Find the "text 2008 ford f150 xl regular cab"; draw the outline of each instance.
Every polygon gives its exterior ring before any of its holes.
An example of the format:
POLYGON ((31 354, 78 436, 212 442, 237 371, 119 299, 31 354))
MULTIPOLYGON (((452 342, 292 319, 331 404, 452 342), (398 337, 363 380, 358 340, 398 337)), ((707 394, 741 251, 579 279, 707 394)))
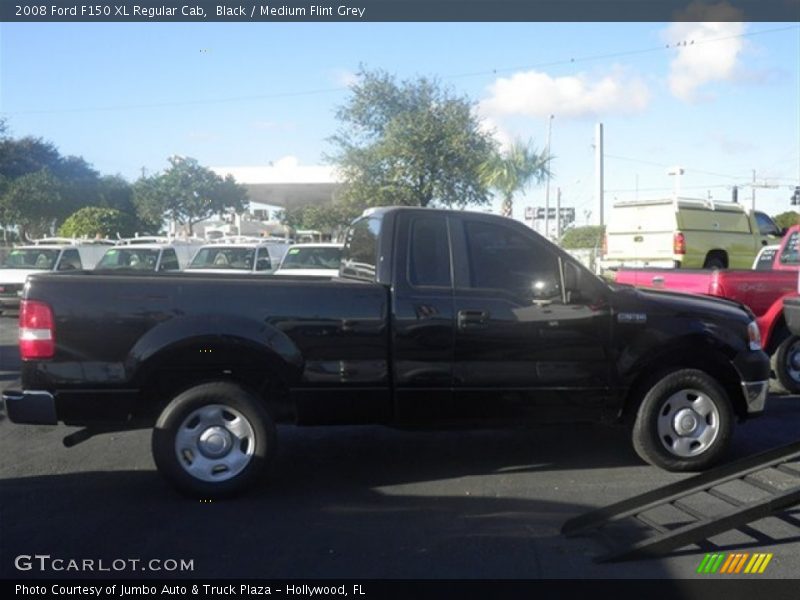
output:
POLYGON ((733 422, 764 410, 770 368, 752 314, 738 303, 607 284, 523 224, 492 215, 414 208, 381 208, 356 220, 348 232, 338 279, 328 280, 226 278, 189 274, 122 277, 97 273, 31 276, 25 290, 20 317, 21 383, 2 394, 12 422, 83 425, 88 428, 66 439, 71 444, 100 431, 153 426, 152 448, 158 469, 182 491, 207 497, 237 492, 252 484, 276 449, 275 421, 303 424, 404 424, 465 421, 485 426, 499 421, 603 419, 631 423, 634 448, 646 461, 670 470, 702 470, 718 460, 731 441, 733 422))

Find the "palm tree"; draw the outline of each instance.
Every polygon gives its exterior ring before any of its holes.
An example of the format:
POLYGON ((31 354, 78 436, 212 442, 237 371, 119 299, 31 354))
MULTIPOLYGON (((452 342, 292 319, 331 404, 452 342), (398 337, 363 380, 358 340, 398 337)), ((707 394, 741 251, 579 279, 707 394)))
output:
POLYGON ((513 204, 513 195, 527 187, 533 179, 539 184, 550 174, 549 165, 551 158, 546 151, 537 152, 530 142, 526 144, 516 140, 506 151, 496 153, 481 166, 481 176, 488 186, 498 191, 503 196, 502 215, 511 217, 513 204))

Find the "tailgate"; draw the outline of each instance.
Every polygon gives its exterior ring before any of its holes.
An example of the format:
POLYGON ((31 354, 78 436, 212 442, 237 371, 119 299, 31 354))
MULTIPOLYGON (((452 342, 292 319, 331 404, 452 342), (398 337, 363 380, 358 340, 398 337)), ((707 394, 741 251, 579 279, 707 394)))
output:
POLYGON ((672 203, 658 202, 616 206, 609 222, 606 241, 607 245, 606 260, 631 264, 633 260, 643 265, 649 262, 671 262, 673 258, 673 237, 675 229, 675 211, 672 203))
POLYGON ((634 286, 668 290, 687 293, 709 294, 713 276, 712 272, 705 270, 663 269, 621 269, 616 272, 615 283, 629 284, 634 286))

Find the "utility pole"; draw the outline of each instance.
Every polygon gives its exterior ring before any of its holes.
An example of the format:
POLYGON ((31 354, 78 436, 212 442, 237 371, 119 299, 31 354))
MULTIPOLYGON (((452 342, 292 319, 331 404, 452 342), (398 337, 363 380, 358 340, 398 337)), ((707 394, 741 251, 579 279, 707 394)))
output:
POLYGON ((556 240, 559 240, 561 236, 561 189, 560 187, 557 188, 556 205, 556 240))
POLYGON ((545 237, 549 239, 549 199, 550 177, 550 162, 551 144, 552 122, 555 116, 551 114, 549 118, 548 124, 547 147, 548 171, 546 179, 545 211, 544 220, 544 227, 545 237))
POLYGON ((595 182, 596 186, 595 191, 596 199, 598 206, 599 224, 602 228, 604 224, 604 205, 603 188, 604 184, 603 179, 603 124, 599 122, 596 126, 595 159, 595 182))
POLYGON ((756 188, 770 189, 774 189, 778 187, 776 184, 770 184, 766 182, 766 180, 759 184, 756 181, 756 170, 752 170, 751 196, 751 210, 755 211, 756 203, 756 188))

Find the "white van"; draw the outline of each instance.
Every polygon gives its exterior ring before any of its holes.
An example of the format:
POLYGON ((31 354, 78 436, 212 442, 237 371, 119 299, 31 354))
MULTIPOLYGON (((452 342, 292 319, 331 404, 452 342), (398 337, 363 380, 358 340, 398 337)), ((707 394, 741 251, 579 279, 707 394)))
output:
POLYGON ((0 267, 0 310, 18 309, 23 288, 28 275, 44 271, 69 271, 93 269, 106 251, 114 243, 108 240, 79 240, 64 238, 45 238, 26 245, 18 246, 11 249, 0 267))

